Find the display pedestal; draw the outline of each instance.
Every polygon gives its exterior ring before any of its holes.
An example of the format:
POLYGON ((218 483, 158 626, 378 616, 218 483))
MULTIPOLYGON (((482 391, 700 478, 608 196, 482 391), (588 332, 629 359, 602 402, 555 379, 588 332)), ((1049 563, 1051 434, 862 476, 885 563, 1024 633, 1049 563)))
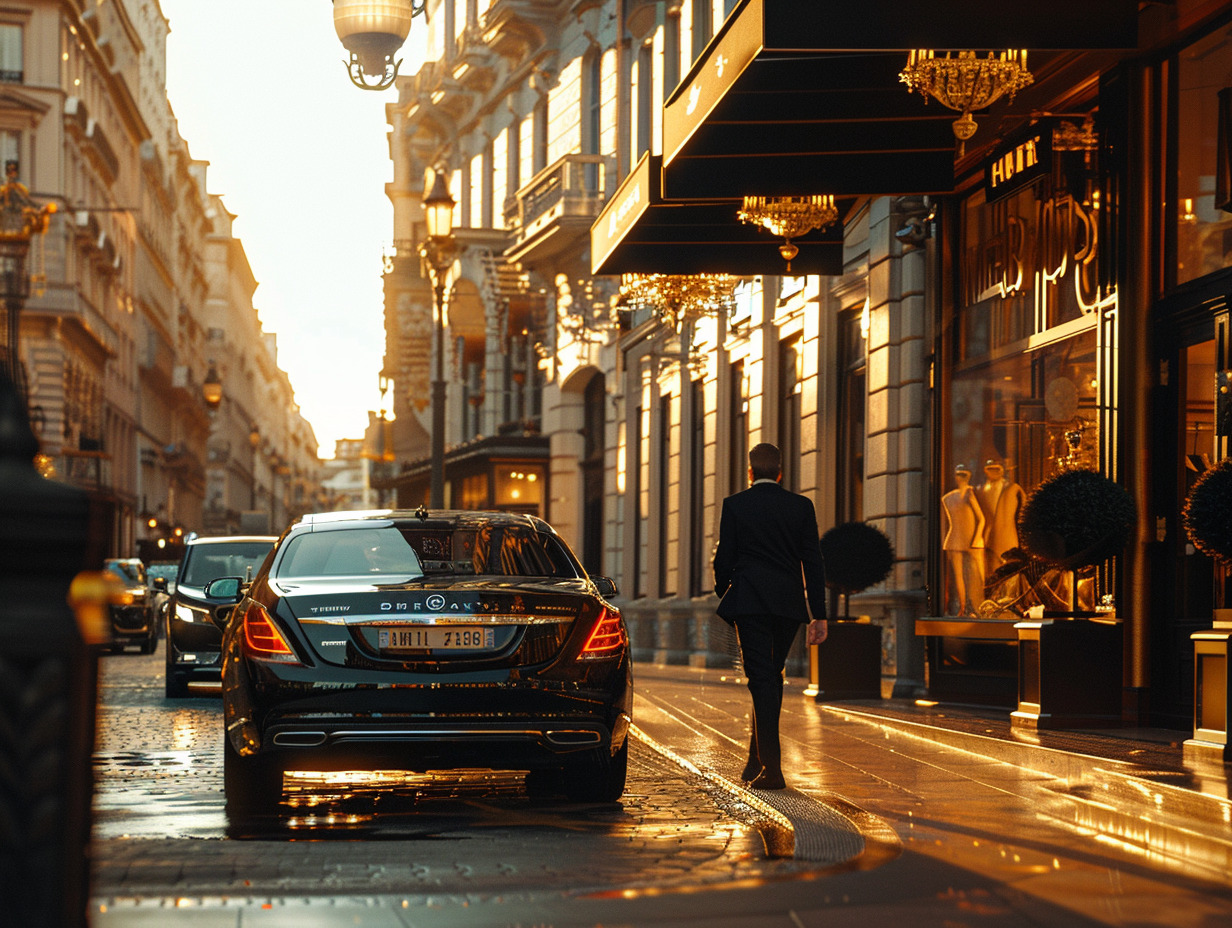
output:
POLYGON ((1232 639, 1232 610, 1215 610, 1215 620, 1211 629, 1193 633, 1190 637, 1194 644, 1194 711, 1193 738, 1184 742, 1183 755, 1187 762, 1225 764, 1232 760, 1232 752, 1229 748, 1228 723, 1232 708, 1229 697, 1228 678, 1229 643, 1232 639))
POLYGON ((1018 708, 1010 714, 1013 727, 1037 729, 1118 728, 1122 723, 1122 627, 1120 622, 1108 613, 1089 618, 1047 618, 1014 623, 1018 636, 1018 708))

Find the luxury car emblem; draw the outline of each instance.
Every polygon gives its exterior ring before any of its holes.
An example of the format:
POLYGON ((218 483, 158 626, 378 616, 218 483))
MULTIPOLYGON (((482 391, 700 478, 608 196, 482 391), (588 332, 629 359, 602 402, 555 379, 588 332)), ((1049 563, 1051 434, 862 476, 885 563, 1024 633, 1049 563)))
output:
POLYGON ((435 594, 428 597, 425 602, 428 609, 436 611, 443 609, 446 601, 443 595, 435 594))

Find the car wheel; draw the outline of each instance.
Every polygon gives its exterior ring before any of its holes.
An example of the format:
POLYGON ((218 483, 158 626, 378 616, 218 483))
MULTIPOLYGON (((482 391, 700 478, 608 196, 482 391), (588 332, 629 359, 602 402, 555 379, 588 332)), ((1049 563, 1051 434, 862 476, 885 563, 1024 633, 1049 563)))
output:
POLYGON ((589 802, 616 802, 624 792, 627 774, 629 741, 627 737, 625 742, 615 754, 598 762, 577 768, 567 780, 565 786, 565 793, 571 800, 589 802))
POLYGON ((244 756, 238 753, 232 745, 229 737, 224 735, 224 785, 227 813, 245 815, 257 813, 273 813, 281 799, 283 774, 280 759, 274 755, 260 754, 244 756))

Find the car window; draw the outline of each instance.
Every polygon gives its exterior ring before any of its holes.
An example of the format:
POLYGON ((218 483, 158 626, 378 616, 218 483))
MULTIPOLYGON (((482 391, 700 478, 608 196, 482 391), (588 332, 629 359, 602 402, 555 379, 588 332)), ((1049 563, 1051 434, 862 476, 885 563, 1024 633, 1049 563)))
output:
POLYGON ((106 567, 127 583, 135 585, 144 585, 145 578, 140 565, 132 562, 116 561, 106 562, 106 567))
POLYGON ((227 542, 196 545, 190 548, 185 560, 183 576, 178 578, 179 584, 200 589, 211 580, 221 577, 247 577, 249 569, 255 575, 272 547, 271 542, 227 542))
POLYGON ((346 529, 306 533, 288 539, 276 571, 280 579, 315 577, 369 576, 409 578, 422 576, 424 571, 419 558, 403 536, 393 527, 346 529))
POLYGON ((426 574, 436 575, 577 578, 581 572, 561 541, 552 534, 540 532, 528 526, 486 522, 477 528, 458 529, 453 531, 404 529, 404 535, 420 555, 426 574))

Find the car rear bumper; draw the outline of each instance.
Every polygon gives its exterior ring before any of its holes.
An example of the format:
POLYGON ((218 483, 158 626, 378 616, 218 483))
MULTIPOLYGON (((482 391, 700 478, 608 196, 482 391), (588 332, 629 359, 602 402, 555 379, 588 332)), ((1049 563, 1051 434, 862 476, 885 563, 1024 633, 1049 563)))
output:
POLYGON ((130 638, 148 638, 152 631, 152 614, 143 604, 142 606, 110 606, 110 619, 113 637, 117 639, 130 638))

